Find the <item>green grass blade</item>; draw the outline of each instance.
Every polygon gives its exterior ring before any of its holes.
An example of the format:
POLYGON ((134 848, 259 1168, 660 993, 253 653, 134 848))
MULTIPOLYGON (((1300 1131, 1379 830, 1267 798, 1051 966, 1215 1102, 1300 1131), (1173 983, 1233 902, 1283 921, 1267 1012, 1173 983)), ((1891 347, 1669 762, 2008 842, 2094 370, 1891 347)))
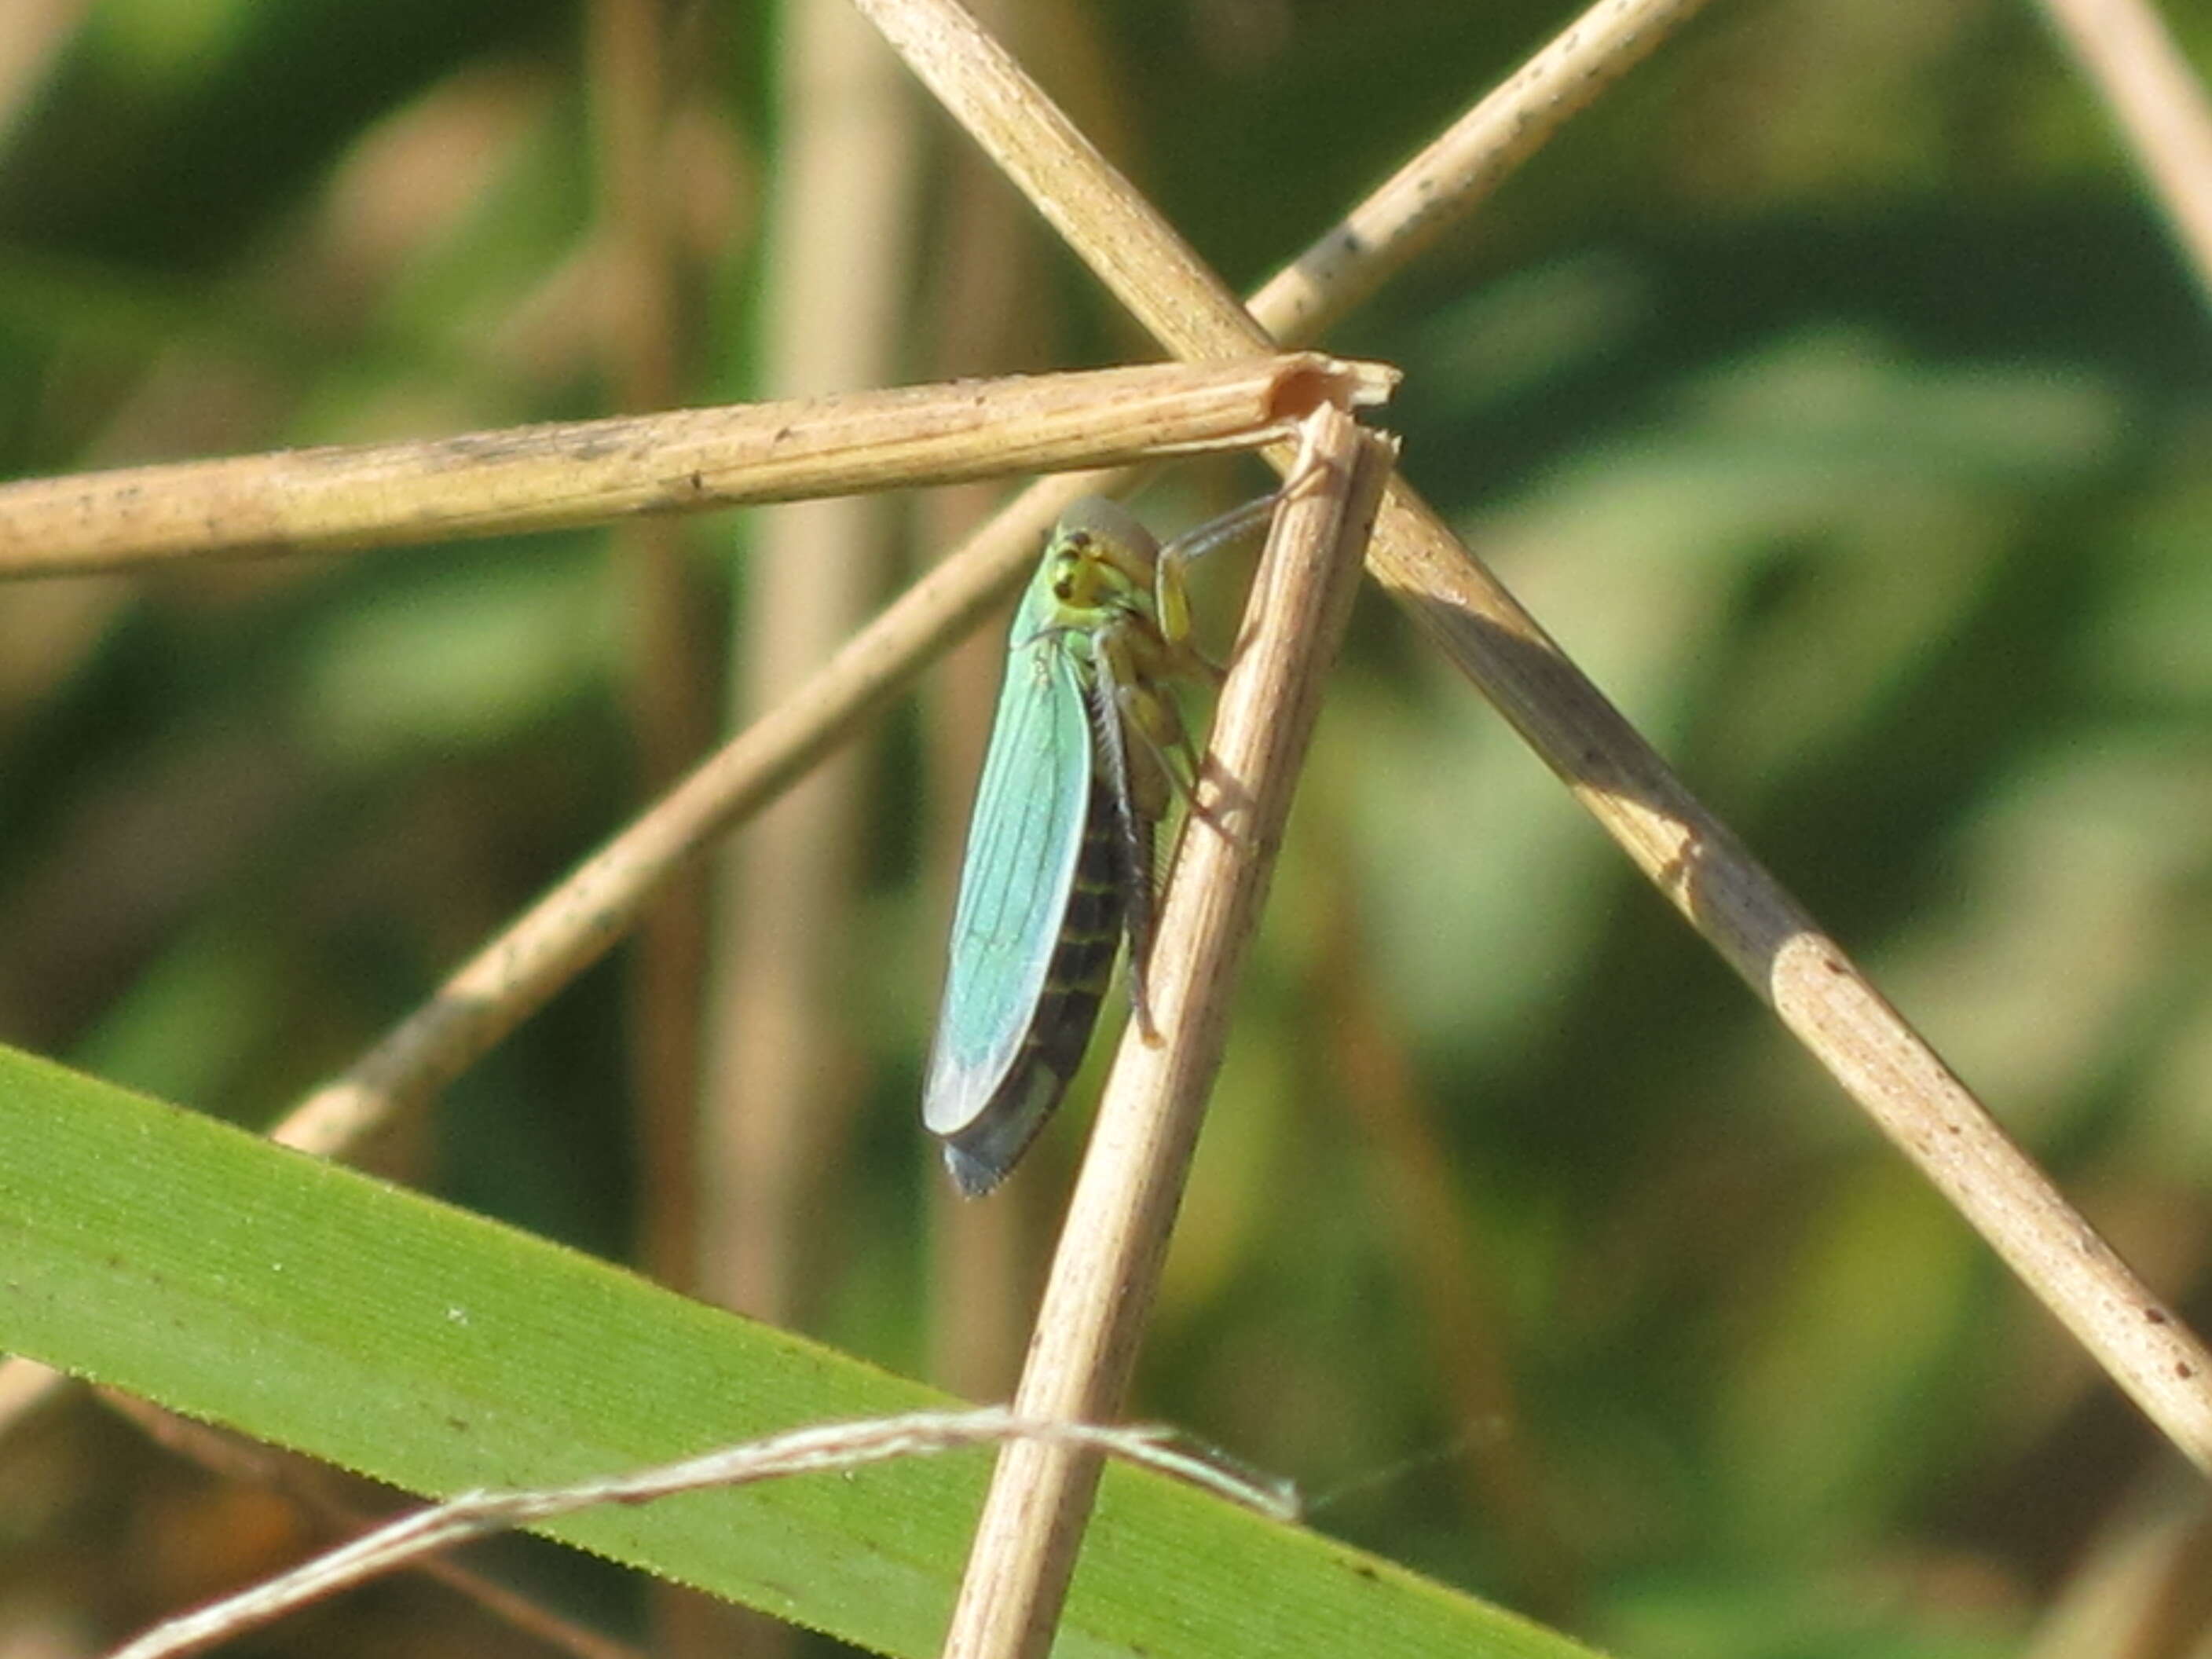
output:
MULTIPOLYGON (((0 1048, 0 1346, 425 1493, 549 1483, 636 1466, 799 1425, 945 1403, 936 1393, 776 1330, 683 1299, 599 1261, 10 1049, 0 1048)), ((1110 1470, 1058 1651, 1069 1655, 1245 1656, 1445 1653, 1570 1659, 1581 1647, 1387 1563, 1150 1474, 1110 1470)), ((936 1652, 988 1468, 972 1452, 588 1513, 547 1528, 579 1545, 896 1655, 936 1652)))

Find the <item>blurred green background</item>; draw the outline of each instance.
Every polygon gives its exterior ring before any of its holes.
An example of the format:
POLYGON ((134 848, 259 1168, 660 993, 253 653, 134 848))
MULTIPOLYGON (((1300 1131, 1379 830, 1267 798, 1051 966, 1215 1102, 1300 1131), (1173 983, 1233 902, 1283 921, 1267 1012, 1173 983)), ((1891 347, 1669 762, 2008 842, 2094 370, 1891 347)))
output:
MULTIPOLYGON (((2212 363, 2203 304, 2101 112, 2032 8, 1989 0, 1720 0, 1328 343, 1401 364, 1405 471, 2199 1329, 2212 1303, 2212 363)), ((1942 1656, 2128 1652, 2094 1617, 2160 1607, 2153 1542, 2209 1577, 2202 1489, 1458 680, 1370 592, 1330 696, 1188 1201, 1136 1402, 1303 1485, 1322 1526, 1632 1656, 1942 1656)), ((10 477, 767 395, 783 323, 763 289, 791 225, 792 14, 754 5, 551 6, 507 0, 9 0, 0 17, 0 475, 10 477), (665 315, 620 301, 619 42, 658 27, 654 271, 665 315)), ((18 585, 0 592, 0 1038, 256 1126, 350 1060, 518 908, 629 817, 702 723, 720 726, 766 600, 749 559, 761 515, 687 520, 653 601, 620 541, 596 532, 18 585), (694 654, 640 647, 645 604, 675 605, 694 654)), ((794 1121, 776 1316, 897 1370, 1002 1395, 1093 1092, 1085 1082, 988 1220, 952 1212, 916 1109, 958 843, 999 641, 988 638, 869 734, 844 782, 836 879, 809 913, 817 994, 778 1101, 794 1121)), ((1255 284, 1569 19, 1560 5, 1300 0, 1037 0, 1000 25, 1048 85, 1232 283, 1255 284)), ((622 958, 587 973, 379 1161, 449 1198, 712 1291, 727 1282, 711 1132, 685 1192, 684 1099, 727 1112, 715 1057, 772 1040, 722 1030, 746 913, 725 905, 702 967, 656 979, 622 958), (638 1054, 647 1001, 704 1074, 678 1091, 638 1054)), ((0 1447, 0 1654, 75 1654, 275 1557, 292 1528, 76 1401, 0 1447)), ((890 380, 1157 356, 896 79, 907 183, 880 240, 890 380)), ((395 1586, 240 1652, 539 1651, 433 1589, 395 1586)), ((630 1635, 671 1614, 588 1563, 518 1548, 515 1571, 630 1635)), ((884 553, 854 556, 871 607, 940 550, 948 507, 902 501, 884 553)), ((1165 530, 1257 488, 1256 467, 1183 465, 1138 499, 1165 530)), ((2212 13, 2170 5, 2186 52, 2212 63, 2212 13)), ((1224 647, 1237 598, 1227 571, 1204 624, 1224 647)))

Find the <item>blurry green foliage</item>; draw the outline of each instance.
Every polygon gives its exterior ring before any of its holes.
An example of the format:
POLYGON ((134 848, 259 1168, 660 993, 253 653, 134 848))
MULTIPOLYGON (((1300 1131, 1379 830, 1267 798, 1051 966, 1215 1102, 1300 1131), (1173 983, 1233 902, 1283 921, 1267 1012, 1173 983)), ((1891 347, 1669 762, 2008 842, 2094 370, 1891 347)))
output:
MULTIPOLYGON (((2212 1313, 2212 373, 2203 307, 2101 116, 2028 9, 1983 0, 1779 0, 1713 7, 1331 342, 1402 363, 1406 471, 2200 1328, 2212 1313)), ((1334 690, 1171 1265, 1140 1402, 1328 1495, 1316 1522, 1450 1580, 1518 1601, 1520 1534, 1544 1528, 1572 1568, 1566 1626, 1631 1655, 1972 1656, 2014 1649, 2158 1446, 1403 622, 1369 602, 1334 690), (1468 1421, 1401 1220, 1412 1170, 1346 1096, 1352 1033, 1392 1055, 1454 1218, 1453 1269, 1480 1288, 1482 1345, 1513 1386, 1517 1421, 1468 1421), (1535 1508, 1502 1512, 1468 1478, 1486 1436, 1534 1471, 1535 1508)), ((127 585, 47 583, 0 593, 0 1036, 251 1122, 350 1057, 634 805, 617 580, 588 538, 212 568, 127 585)), ((0 106, 0 474, 32 473, 569 416, 605 407, 590 323, 593 179, 576 10, 482 0, 224 4, 104 0, 0 106)), ((1023 51, 1205 252, 1240 282, 1263 274, 1566 19, 1560 6, 1135 0, 1042 12, 1023 51)), ((923 1184, 937 1176, 914 1112, 943 921, 942 872, 922 870, 911 720, 873 771, 883 841, 851 961, 867 1108, 828 1196, 816 1333, 906 1371, 925 1364, 923 1184)), ((468 1081, 414 1169, 442 1189, 617 1249, 628 1212, 617 977, 594 972, 468 1081)), ((707 165, 683 179, 697 398, 750 392, 753 195, 776 165, 766 8, 678 8, 707 165)), ((1080 279, 1039 278, 1051 363, 1145 349, 1080 279)), ((718 577, 743 530, 710 519, 686 533, 718 577)), ((1040 1149, 1040 1182, 1073 1157, 1080 1103, 1040 1149)), ((2197 63, 2212 61, 2207 14, 2167 7, 2197 63)))

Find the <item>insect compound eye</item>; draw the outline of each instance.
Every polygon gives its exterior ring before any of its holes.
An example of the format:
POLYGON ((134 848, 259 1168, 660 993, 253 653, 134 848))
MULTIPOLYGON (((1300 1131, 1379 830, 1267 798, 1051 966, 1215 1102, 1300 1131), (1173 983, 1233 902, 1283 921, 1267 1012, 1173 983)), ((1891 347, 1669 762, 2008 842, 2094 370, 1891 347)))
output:
POLYGON ((1064 548, 1054 561, 1050 588, 1054 598, 1063 603, 1079 603, 1089 588, 1087 556, 1083 548, 1071 545, 1064 548))

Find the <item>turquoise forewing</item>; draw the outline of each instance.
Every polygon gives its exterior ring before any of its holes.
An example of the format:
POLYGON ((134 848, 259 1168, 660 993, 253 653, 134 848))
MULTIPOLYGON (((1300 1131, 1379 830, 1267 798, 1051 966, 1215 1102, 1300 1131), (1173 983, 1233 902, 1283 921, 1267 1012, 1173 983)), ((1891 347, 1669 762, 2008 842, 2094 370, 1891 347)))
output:
POLYGON ((924 1095, 927 1127, 948 1140, 947 1160, 963 1187, 973 1190, 1004 1171, 964 1169, 957 1152, 960 1142, 1003 1126, 1024 1144, 1036 1122, 1055 1104, 1066 1079, 1011 1076, 1039 1005, 1074 885, 1091 791, 1092 741, 1079 674, 1066 635, 1042 630, 1047 597, 1033 586, 1015 620, 1007 668, 979 786, 952 930, 947 978, 924 1095), (987 1113, 1024 1121, 998 1126, 986 1121, 987 1113))

